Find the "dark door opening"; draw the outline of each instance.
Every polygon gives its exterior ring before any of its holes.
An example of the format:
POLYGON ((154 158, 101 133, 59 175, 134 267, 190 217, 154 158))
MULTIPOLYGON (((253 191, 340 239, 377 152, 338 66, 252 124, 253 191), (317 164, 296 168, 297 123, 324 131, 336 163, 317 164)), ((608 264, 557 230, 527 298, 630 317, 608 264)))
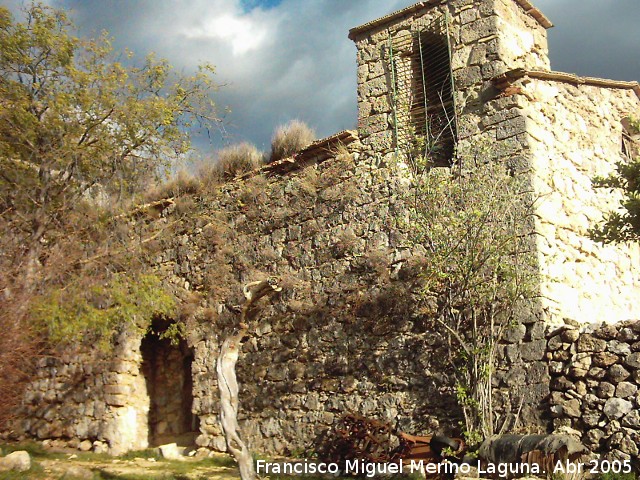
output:
POLYGON ((148 417, 148 439, 150 447, 175 442, 182 446, 193 446, 199 431, 199 418, 192 413, 193 397, 193 385, 192 372, 193 352, 182 339, 177 345, 172 345, 169 339, 160 339, 157 333, 150 332, 143 340, 141 346, 142 360, 142 371, 145 379, 150 402, 150 407, 148 417))

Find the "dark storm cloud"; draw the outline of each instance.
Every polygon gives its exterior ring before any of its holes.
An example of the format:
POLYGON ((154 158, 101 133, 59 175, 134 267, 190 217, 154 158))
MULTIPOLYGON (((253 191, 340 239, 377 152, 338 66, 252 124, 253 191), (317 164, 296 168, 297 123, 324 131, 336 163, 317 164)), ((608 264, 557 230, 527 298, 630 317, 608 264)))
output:
POLYGON ((550 47, 550 55, 553 69, 591 76, 621 80, 640 80, 640 0, 535 0, 534 2, 550 19, 556 26, 549 31, 550 47))
MULTIPOLYGON (((115 37, 117 48, 128 47, 141 55, 154 51, 184 71, 192 70, 200 62, 206 61, 216 65, 218 82, 226 84, 216 95, 219 104, 231 107, 228 129, 233 141, 248 139, 267 149, 272 130, 279 124, 298 117, 315 127, 321 137, 345 128, 354 128, 356 121, 356 78, 355 47, 347 37, 349 28, 412 4, 413 0, 284 0, 278 3, 270 0, 51 0, 55 6, 70 9, 83 34, 95 35, 105 28, 115 37)), ((557 25, 549 32, 552 66, 556 70, 626 80, 640 79, 640 63, 637 51, 640 41, 640 0, 533 0, 536 5, 557 25)), ((212 149, 221 146, 217 143, 205 148, 212 149)), ((12 5, 19 4, 19 0, 8 0, 12 5)))

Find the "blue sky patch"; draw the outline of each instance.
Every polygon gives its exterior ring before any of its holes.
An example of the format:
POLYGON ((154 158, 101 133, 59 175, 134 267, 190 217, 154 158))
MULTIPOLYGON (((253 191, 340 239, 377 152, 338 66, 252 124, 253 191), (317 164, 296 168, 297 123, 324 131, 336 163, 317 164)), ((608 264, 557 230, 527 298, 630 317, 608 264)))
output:
POLYGON ((260 7, 264 9, 269 9, 278 6, 282 0, 241 0, 241 4, 245 12, 251 11, 255 8, 260 7))

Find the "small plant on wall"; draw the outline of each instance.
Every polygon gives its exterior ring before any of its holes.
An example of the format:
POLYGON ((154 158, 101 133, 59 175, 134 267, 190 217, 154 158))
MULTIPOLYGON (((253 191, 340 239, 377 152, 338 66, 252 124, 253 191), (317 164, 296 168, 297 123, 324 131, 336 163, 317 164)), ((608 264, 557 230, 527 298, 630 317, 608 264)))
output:
POLYGON ((603 222, 591 230, 591 236, 594 240, 606 243, 615 243, 633 241, 640 241, 640 119, 623 119, 623 159, 616 163, 615 171, 607 177, 598 177, 593 181, 596 187, 621 190, 623 196, 618 210, 606 213, 603 222))

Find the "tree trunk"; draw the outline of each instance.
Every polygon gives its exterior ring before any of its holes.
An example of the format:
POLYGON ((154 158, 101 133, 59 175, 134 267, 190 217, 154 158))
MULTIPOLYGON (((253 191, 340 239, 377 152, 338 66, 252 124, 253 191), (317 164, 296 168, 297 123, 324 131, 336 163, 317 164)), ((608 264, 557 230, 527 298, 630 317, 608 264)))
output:
POLYGON ((282 290, 274 279, 270 279, 260 282, 252 282, 243 288, 246 301, 242 308, 240 320, 240 331, 228 337, 222 344, 217 361, 216 369, 220 394, 221 407, 220 418, 228 450, 234 457, 238 464, 242 480, 253 480, 257 478, 251 453, 241 438, 239 425, 237 420, 238 408, 238 395, 239 389, 235 369, 241 348, 243 340, 248 334, 247 322, 254 320, 258 317, 260 310, 257 303, 261 298, 282 290))
POLYGON ((236 335, 226 339, 223 343, 218 357, 216 370, 220 392, 221 409, 220 418, 225 437, 228 450, 233 455, 237 462, 242 480, 255 480, 256 476, 251 453, 240 437, 237 419, 238 407, 238 393, 239 389, 235 372, 235 368, 241 346, 241 335, 236 335))

